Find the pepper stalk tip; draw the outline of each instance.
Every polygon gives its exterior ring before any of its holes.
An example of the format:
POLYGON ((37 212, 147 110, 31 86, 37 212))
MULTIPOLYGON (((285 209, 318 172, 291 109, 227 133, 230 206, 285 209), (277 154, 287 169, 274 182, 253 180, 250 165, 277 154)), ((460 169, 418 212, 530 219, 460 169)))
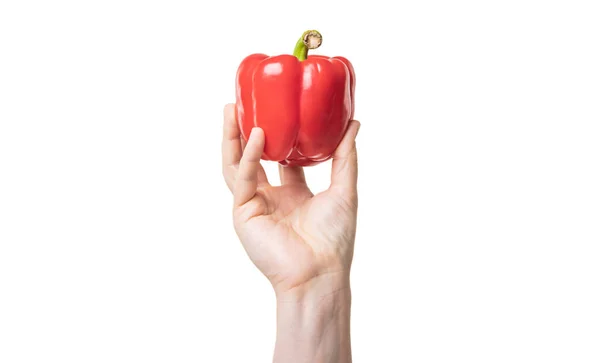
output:
POLYGON ((318 31, 314 30, 307 30, 303 35, 303 42, 309 50, 310 49, 315 49, 319 47, 322 43, 322 36, 318 31))

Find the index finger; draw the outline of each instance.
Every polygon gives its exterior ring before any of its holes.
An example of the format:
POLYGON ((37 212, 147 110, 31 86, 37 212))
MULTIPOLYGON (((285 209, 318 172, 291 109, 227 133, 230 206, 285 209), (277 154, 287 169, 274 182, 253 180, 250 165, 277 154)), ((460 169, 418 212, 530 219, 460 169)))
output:
POLYGON ((357 154, 355 138, 360 127, 359 121, 352 120, 342 140, 335 151, 333 156, 331 178, 331 187, 356 193, 358 168, 357 161, 357 154))

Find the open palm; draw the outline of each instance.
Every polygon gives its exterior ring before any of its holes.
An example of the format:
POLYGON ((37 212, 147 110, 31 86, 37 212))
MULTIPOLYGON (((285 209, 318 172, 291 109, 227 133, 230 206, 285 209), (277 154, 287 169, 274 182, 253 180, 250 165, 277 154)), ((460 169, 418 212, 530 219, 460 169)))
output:
POLYGON ((282 186, 271 186, 259 161, 263 151, 265 138, 261 128, 254 128, 247 144, 243 143, 235 117, 234 105, 230 104, 225 107, 222 150, 224 178, 234 197, 233 216, 235 230, 251 260, 271 282, 276 290, 285 292, 307 284, 317 278, 338 275, 348 275, 352 261, 357 213, 357 160, 355 140, 359 125, 358 121, 352 121, 343 139, 334 154, 332 164, 331 186, 324 192, 314 195, 307 186, 302 167, 278 167, 282 186))

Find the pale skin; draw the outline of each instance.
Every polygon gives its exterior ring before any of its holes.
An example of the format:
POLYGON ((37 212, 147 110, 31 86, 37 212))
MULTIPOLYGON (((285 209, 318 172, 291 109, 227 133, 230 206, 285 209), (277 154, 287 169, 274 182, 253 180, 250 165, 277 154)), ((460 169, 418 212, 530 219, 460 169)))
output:
POLYGON ((277 332, 273 363, 348 363, 352 361, 350 338, 350 315, 351 297, 349 276, 352 262, 356 229, 358 200, 357 189, 357 156, 355 139, 360 125, 357 120, 352 120, 332 159, 331 182, 328 189, 315 195, 309 190, 302 167, 279 167, 281 186, 273 186, 269 182, 260 160, 265 142, 264 132, 259 128, 254 128, 246 144, 241 137, 236 119, 233 104, 227 104, 224 110, 222 153, 224 179, 233 196, 233 221, 235 230, 246 252, 256 267, 267 277, 274 289, 277 302, 277 332))

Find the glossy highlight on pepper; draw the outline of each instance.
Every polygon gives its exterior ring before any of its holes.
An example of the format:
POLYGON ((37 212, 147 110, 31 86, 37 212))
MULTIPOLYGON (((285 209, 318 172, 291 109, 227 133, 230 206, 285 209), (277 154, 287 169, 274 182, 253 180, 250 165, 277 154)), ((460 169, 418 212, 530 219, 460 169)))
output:
POLYGON ((243 59, 238 68, 236 76, 236 115, 243 139, 247 140, 253 127, 257 126, 262 128, 265 134, 265 146, 262 159, 278 162, 283 165, 311 166, 329 160, 342 138, 354 113, 355 76, 353 67, 349 60, 340 56, 330 57, 319 55, 308 55, 308 50, 318 48, 322 43, 322 36, 317 30, 306 30, 296 44, 293 54, 270 56, 260 53, 252 54, 243 59))

